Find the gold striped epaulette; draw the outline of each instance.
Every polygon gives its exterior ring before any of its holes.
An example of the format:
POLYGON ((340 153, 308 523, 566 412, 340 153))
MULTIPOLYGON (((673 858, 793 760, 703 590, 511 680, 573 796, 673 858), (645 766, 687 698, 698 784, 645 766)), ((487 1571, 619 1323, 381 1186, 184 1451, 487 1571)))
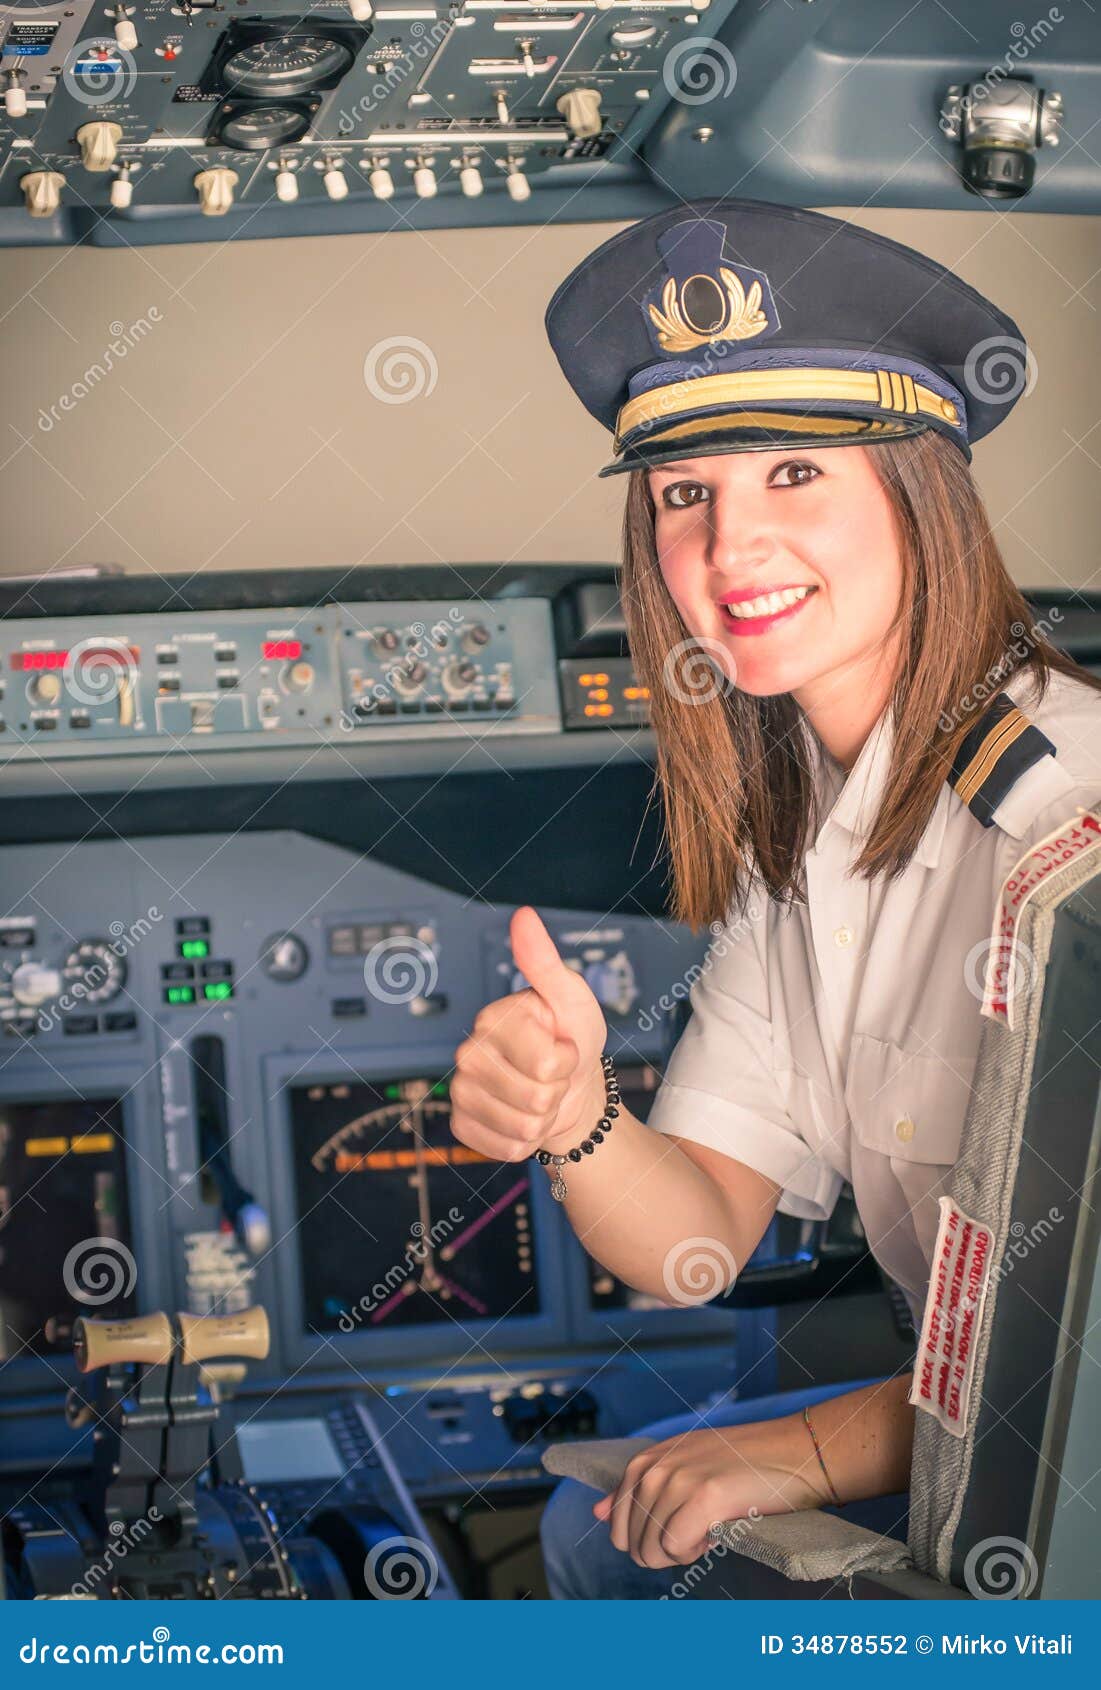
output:
POLYGON ((1008 694, 1003 692, 997 695, 981 718, 963 739, 954 757, 947 781, 984 827, 992 826, 995 812, 1021 776, 1044 756, 1055 753, 1056 747, 1019 709, 1008 694))

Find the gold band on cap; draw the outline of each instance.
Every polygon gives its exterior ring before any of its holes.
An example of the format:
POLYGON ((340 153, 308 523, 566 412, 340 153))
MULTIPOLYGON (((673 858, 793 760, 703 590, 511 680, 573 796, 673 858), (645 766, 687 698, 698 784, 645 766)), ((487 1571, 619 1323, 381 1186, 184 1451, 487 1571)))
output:
POLYGON ((790 368, 717 373, 674 381, 630 399, 621 407, 616 420, 614 450, 619 451, 626 437, 639 427, 657 421, 665 421, 706 406, 729 405, 759 402, 830 400, 864 404, 874 409, 908 415, 929 415, 960 427, 958 406, 907 374, 888 370, 854 370, 794 366, 790 368))
POLYGON ((751 429, 761 429, 813 436, 837 435, 844 433, 865 436, 870 434, 889 435, 911 432, 913 427, 898 419, 875 419, 866 417, 757 411, 739 411, 675 422, 665 428, 648 431, 644 441, 632 443, 637 446, 690 439, 700 435, 751 429))

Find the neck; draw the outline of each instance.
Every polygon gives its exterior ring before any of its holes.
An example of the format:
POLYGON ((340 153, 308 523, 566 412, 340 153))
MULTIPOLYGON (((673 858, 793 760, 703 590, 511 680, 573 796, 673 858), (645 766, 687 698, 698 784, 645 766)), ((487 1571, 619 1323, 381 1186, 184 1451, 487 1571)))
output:
POLYGON ((826 752, 848 772, 853 767, 866 740, 888 704, 897 673, 895 649, 881 648, 868 656, 819 677, 793 694, 826 752))

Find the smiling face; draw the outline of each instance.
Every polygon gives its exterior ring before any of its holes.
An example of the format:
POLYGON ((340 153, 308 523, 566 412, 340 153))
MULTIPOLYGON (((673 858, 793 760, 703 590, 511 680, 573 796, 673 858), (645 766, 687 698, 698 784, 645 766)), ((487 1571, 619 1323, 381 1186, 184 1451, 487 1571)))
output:
POLYGON ((790 692, 812 717, 867 688, 871 675, 890 680, 897 657, 897 639, 888 636, 903 588, 903 564, 890 501, 864 448, 848 446, 814 450, 800 447, 687 458, 647 472, 655 509, 655 539, 662 576, 690 634, 716 643, 733 661, 727 670, 742 691, 761 697, 790 692))

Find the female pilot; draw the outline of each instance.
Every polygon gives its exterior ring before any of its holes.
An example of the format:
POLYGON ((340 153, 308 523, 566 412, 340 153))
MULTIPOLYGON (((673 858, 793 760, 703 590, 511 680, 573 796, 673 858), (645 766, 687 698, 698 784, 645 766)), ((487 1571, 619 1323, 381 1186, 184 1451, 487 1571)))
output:
MULTIPOLYGON (((546 314, 551 345, 582 404, 614 433, 615 459, 601 474, 628 473, 621 594, 635 667, 649 693, 674 890, 671 917, 714 935, 690 994, 692 1011, 645 1125, 624 1109, 606 1056, 604 1014, 529 905, 514 912, 510 937, 528 989, 486 1007, 458 1053, 452 1097, 455 1136, 493 1159, 538 1157, 586 1250, 627 1284, 675 1304, 728 1289, 776 1212, 826 1218, 850 1180, 871 1250, 905 1292, 920 1326, 938 1220, 937 1199, 956 1160, 978 1046, 992 915, 1002 882, 1033 843, 1101 798, 1101 683, 1055 650, 1007 574, 969 468, 972 444, 1000 423, 1026 386, 1031 360, 1016 324, 952 273, 915 251, 839 220, 777 204, 731 199, 681 206, 635 225, 598 247, 557 289, 546 314)), ((658 1440, 632 1459, 616 1492, 600 1500, 573 1479, 561 1481, 545 1511, 541 1539, 554 1596, 658 1598, 708 1546, 708 1525, 719 1519, 827 1505, 904 1538, 913 1423, 909 1374, 840 1392, 835 1385, 731 1403, 640 1429, 658 1440)))

